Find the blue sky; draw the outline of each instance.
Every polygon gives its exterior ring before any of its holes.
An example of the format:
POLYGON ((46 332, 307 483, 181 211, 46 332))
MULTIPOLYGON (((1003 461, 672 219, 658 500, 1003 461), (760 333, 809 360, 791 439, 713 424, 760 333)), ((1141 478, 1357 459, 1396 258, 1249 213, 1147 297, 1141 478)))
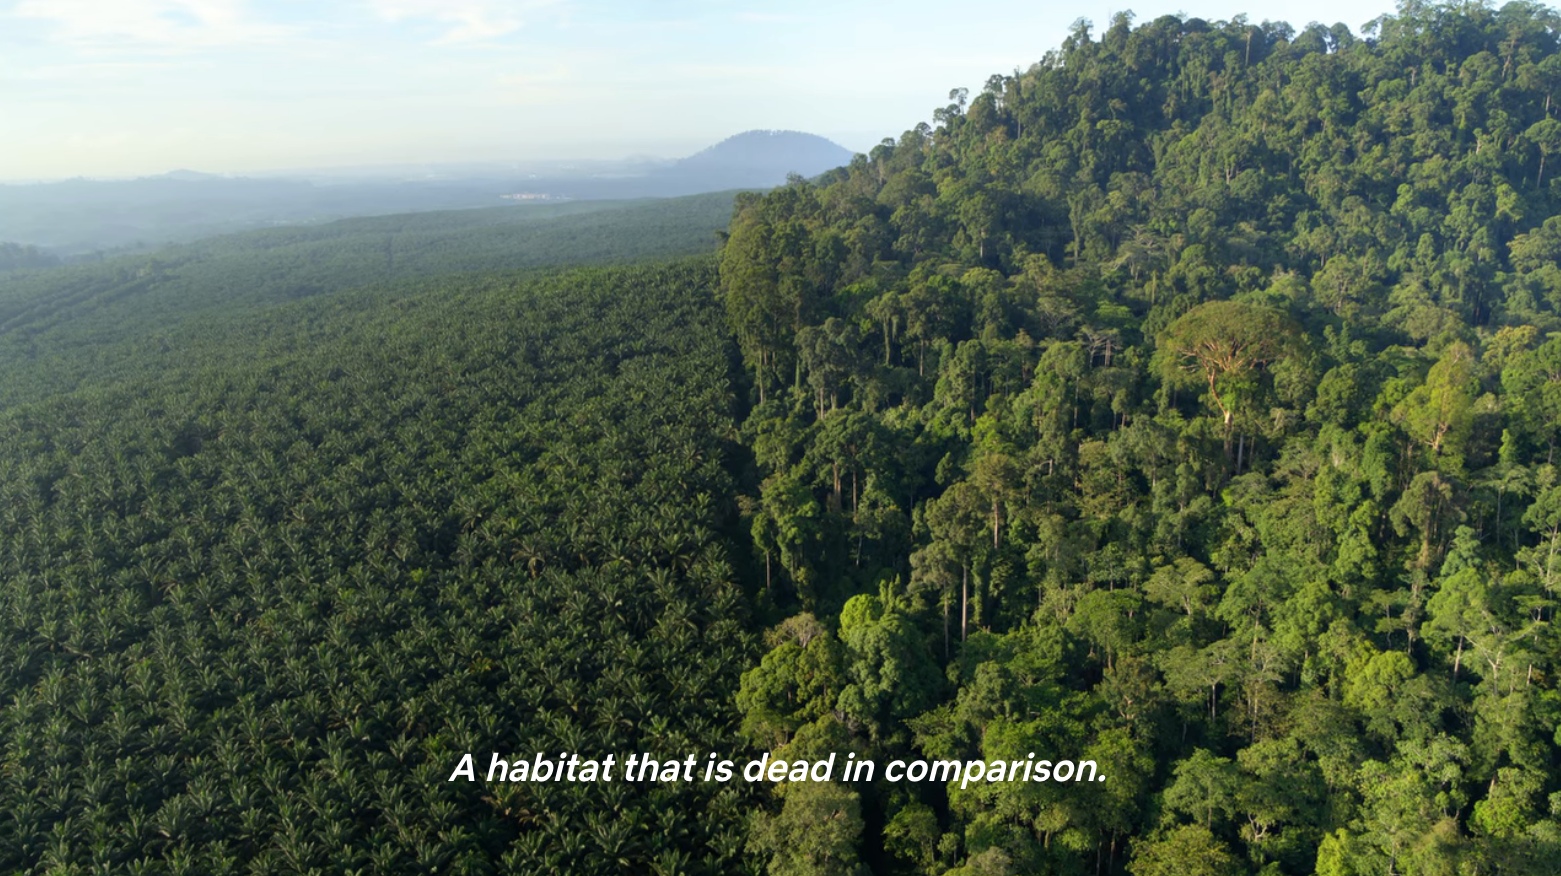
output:
POLYGON ((1297 7, 1273 3, 1049 3, 1044 0, 746 2, 740 0, 120 0, 0 0, 0 180, 129 176, 183 168, 230 173, 294 167, 551 158, 620 158, 631 154, 678 157, 752 127, 807 130, 860 151, 929 117, 954 86, 978 90, 990 74, 1027 67, 1060 42, 1075 18, 1090 18, 1100 30, 1119 9, 1133 9, 1141 22, 1174 11, 1220 20, 1245 12, 1251 20, 1361 24, 1393 9, 1392 2, 1323 0, 1297 7))

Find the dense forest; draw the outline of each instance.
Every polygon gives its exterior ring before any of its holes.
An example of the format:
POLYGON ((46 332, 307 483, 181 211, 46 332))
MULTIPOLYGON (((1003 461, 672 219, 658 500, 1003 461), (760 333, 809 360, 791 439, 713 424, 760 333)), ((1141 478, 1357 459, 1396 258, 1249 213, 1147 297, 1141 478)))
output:
POLYGON ((1365 29, 1118 15, 1100 33, 1084 20, 1037 65, 958 90, 924 123, 834 171, 770 191, 597 209, 391 217, 227 237, 99 264, 55 266, 13 247, 0 280, 0 871, 26 873, 632 873, 1456 876, 1561 873, 1561 643, 1553 626, 1561 568, 1561 126, 1561 15, 1540 5, 1407 5, 1365 29), (464 752, 555 752, 956 760, 1093 759, 1105 782, 625 782, 447 782, 464 752))
POLYGON ((1407 5, 1365 30, 1167 17, 1138 25, 1122 13, 1097 35, 1086 21, 1035 67, 954 92, 935 118, 819 180, 741 199, 720 258, 724 306, 748 367, 754 406, 742 429, 758 468, 743 506, 763 594, 778 622, 738 695, 747 739, 800 757, 846 748, 879 758, 1023 759, 1028 752, 1099 760, 1106 784, 786 786, 755 824, 750 847, 773 873, 902 873, 1361 874, 1544 873, 1561 867, 1557 588, 1561 583, 1561 217, 1561 16, 1539 5, 1407 5))

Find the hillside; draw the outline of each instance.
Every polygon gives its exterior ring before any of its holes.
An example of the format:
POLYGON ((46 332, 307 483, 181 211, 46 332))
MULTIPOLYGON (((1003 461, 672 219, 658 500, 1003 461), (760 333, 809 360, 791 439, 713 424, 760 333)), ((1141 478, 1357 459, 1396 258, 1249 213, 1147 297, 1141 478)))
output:
POLYGON ((1516 3, 1501 7, 1408 5, 1358 38, 1345 28, 1165 17, 1136 26, 1124 13, 1097 34, 1085 23, 1030 70, 960 90, 924 124, 811 183, 741 198, 720 263, 725 307, 751 376, 753 409, 743 428, 759 467, 743 507, 780 622, 739 694, 749 739, 792 758, 848 749, 865 758, 1004 761, 1088 757, 1110 778, 1103 784, 878 782, 785 789, 753 831, 771 873, 805 872, 823 859, 886 873, 1375 874, 1555 873, 1561 851, 1557 599, 1561 575, 1561 322, 1558 28, 1552 9, 1516 3))

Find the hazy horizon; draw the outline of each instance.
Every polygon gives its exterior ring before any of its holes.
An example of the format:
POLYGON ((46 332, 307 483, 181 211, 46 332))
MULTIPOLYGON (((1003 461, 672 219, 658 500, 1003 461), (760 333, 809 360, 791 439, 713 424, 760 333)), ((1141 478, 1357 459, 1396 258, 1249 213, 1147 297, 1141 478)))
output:
MULTIPOLYGON (((0 0, 0 113, 12 122, 0 182, 137 177, 184 169, 224 175, 371 166, 682 157, 747 129, 775 129, 811 132, 859 153, 929 117, 955 86, 978 91, 990 75, 1027 68, 1060 43, 1076 18, 1089 18, 1099 35, 1120 7, 1095 3, 1046 8, 1011 0, 961 5, 957 16, 932 3, 791 3, 782 15, 752 3, 674 0, 649 10, 617 0, 587 4, 578 0, 365 0, 322 8, 299 0, 0 0)), ((1275 2, 1244 5, 1225 0, 1190 7, 1166 3, 1136 6, 1139 22, 1177 11, 1216 21, 1244 13, 1253 21, 1342 22, 1354 29, 1394 8, 1389 3, 1318 2, 1301 21, 1275 2)))
MULTIPOLYGON (((715 141, 681 149, 675 153, 655 154, 644 150, 613 157, 589 158, 570 156, 543 156, 531 158, 495 158, 491 159, 370 162, 253 168, 239 171, 212 170, 200 167, 171 167, 156 171, 115 175, 96 175, 82 174, 44 178, 7 178, 0 175, 0 185, 41 184, 78 180, 109 182, 149 179, 189 172, 219 178, 240 179, 244 178, 273 179, 335 178, 339 180, 389 178, 411 178, 407 175, 419 170, 452 172, 464 169, 472 173, 514 169, 524 172, 545 169, 555 171, 575 166, 626 166, 638 164, 671 164, 748 131, 736 131, 715 141)), ((464 179, 472 177, 441 175, 429 179, 464 179)))

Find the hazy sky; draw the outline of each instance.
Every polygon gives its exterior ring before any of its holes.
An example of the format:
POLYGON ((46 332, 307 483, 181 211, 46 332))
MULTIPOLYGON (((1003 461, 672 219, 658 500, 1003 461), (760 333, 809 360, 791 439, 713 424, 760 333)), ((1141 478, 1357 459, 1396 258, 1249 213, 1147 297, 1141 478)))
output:
POLYGON ((1132 8, 1141 22, 1172 11, 1223 20, 1245 11, 1251 20, 1344 22, 1354 28, 1394 8, 1392 2, 1239 3, 1057 3, 1044 0, 795 0, 785 3, 704 0, 0 0, 0 180, 132 175, 184 168, 220 172, 331 165, 569 157, 680 156, 751 127, 806 130, 860 151, 929 117, 955 86, 978 90, 990 74, 1027 67, 1060 42, 1073 20, 1086 16, 1101 30, 1116 9, 1132 8))

